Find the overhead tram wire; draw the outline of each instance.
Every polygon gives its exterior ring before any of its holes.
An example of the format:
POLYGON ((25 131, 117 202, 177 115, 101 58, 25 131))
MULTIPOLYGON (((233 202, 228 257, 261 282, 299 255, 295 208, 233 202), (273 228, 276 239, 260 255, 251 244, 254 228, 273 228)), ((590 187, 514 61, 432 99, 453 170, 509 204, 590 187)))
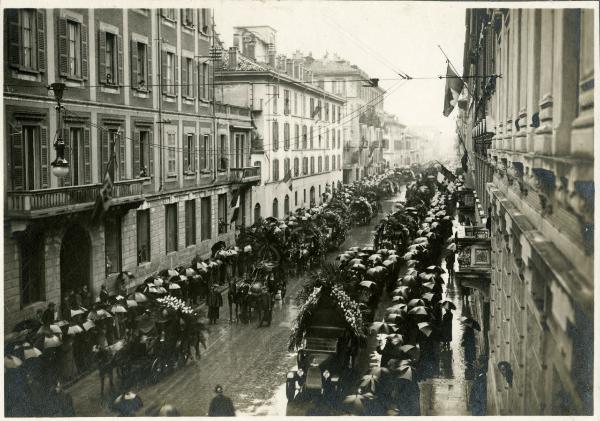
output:
MULTIPOLYGON (((389 96, 394 91, 404 85, 406 81, 391 88, 384 93, 371 100, 353 112, 343 117, 339 123, 331 123, 327 126, 323 128, 323 130, 327 129, 334 125, 347 123, 359 117, 360 111, 366 107, 376 106, 375 105, 383 100, 385 95, 389 96)), ((184 148, 168 146, 162 146, 153 142, 149 145, 160 150, 170 151, 183 152, 184 148)), ((90 122, 84 122, 85 125, 94 128, 107 132, 115 132, 103 126, 90 122)), ((236 154, 232 153, 220 153, 213 149, 207 151, 210 156, 217 156, 227 155, 232 156, 236 154)), ((65 110, 65 115, 68 113, 75 117, 86 118, 87 116, 71 110, 65 110)), ((134 139, 128 136, 122 134, 118 134, 119 140, 123 140, 134 141, 134 139)), ((290 142, 301 139, 301 136, 290 138, 290 142)), ((270 147, 274 144, 263 144, 263 147, 270 147)), ((199 155, 200 149, 196 148, 199 155)), ((318 150, 324 149, 323 147, 318 150)))

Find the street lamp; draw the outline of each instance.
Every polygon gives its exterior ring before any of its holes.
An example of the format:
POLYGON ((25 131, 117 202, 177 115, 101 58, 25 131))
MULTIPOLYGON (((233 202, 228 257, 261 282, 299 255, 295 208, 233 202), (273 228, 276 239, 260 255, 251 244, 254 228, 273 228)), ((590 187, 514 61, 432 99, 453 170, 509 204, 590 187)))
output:
POLYGON ((57 137, 53 145, 56 152, 56 159, 51 163, 53 175, 58 178, 62 178, 67 176, 69 172, 69 164, 64 155, 65 147, 65 143, 63 137, 62 118, 61 113, 63 108, 61 102, 65 87, 65 83, 53 83, 47 88, 53 91, 57 104, 56 108, 58 113, 58 122, 57 137))

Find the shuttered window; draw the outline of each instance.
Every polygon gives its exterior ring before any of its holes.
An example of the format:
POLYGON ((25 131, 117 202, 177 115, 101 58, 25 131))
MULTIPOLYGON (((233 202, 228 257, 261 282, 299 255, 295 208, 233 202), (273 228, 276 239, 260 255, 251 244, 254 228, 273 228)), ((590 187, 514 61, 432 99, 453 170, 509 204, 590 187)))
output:
POLYGON ((183 96, 189 99, 195 98, 195 81, 198 77, 195 77, 195 67, 192 58, 182 57, 182 88, 183 96))
POLYGON ((177 251, 178 246, 177 225, 177 204, 170 204, 165 206, 165 219, 166 249, 166 253, 177 251))
POLYGON ((289 150, 290 146, 290 126, 288 122, 284 123, 284 150, 289 150))
POLYGON ((320 174, 322 171, 322 157, 320 156, 319 155, 318 160, 317 169, 320 174))
POLYGON ((298 124, 295 124, 294 129, 294 149, 299 149, 300 135, 300 128, 298 124))
POLYGON ((71 168, 70 173, 72 185, 82 185, 91 183, 91 157, 90 134, 90 130, 79 127, 71 127, 68 132, 69 134, 69 144, 70 148, 69 159, 71 168))
POLYGON ((302 127, 302 149, 307 149, 307 127, 308 126, 304 125, 302 127))
POLYGON ((5 32, 8 38, 8 56, 10 67, 26 70, 32 70, 41 72, 45 72, 47 63, 46 54, 46 32, 45 11, 33 9, 6 9, 5 12, 7 28, 5 32))
POLYGON ((183 153, 184 173, 189 174, 194 174, 196 171, 196 135, 193 133, 185 133, 183 141, 183 153))
POLYGON ((132 142, 132 167, 133 171, 132 178, 138 178, 149 177, 152 175, 153 163, 153 158, 151 145, 152 143, 152 132, 148 130, 142 130, 136 129, 134 132, 132 142))
POLYGON ((283 178, 287 177, 290 172, 290 158, 285 158, 284 161, 283 178))
POLYGON ((310 149, 313 149, 314 147, 314 133, 312 125, 309 130, 309 141, 310 149))
POLYGON ((141 91, 148 91, 149 87, 152 86, 152 79, 151 75, 152 69, 151 55, 147 44, 136 40, 132 40, 130 49, 131 57, 130 63, 131 69, 131 82, 132 88, 141 91))
POLYGON ((279 179, 279 161, 278 159, 274 159, 273 162, 273 181, 278 181, 279 179))
POLYGON ((177 143, 176 134, 173 130, 173 132, 167 132, 167 152, 166 167, 167 176, 172 177, 177 177, 177 143))
POLYGON ((211 203, 211 197, 205 197, 201 199, 201 240, 203 241, 212 238, 211 228, 212 230, 212 223, 211 221, 212 217, 211 212, 212 214, 211 203))
POLYGON ((284 200, 284 216, 288 216, 290 212, 290 202, 289 195, 286 194, 284 200))
POLYGON ((294 159, 294 177, 298 177, 299 175, 299 158, 297 157, 295 158, 294 159))
POLYGON ((329 171, 329 156, 325 156, 325 170, 326 172, 329 171))
POLYGON ((48 131, 47 127, 34 125, 12 126, 9 127, 10 133, 10 165, 12 186, 12 190, 31 190, 49 187, 49 148, 48 131))
MULTIPOLYGON (((58 41, 59 63, 59 75, 74 79, 87 79, 88 75, 88 41, 87 26, 73 19, 60 18, 58 22, 58 41)), ((98 44, 99 48, 98 60, 99 62, 99 81, 103 82, 102 78, 105 74, 105 66, 104 62, 105 58, 105 36, 100 36, 98 44)))
POLYGON ((199 169, 202 171, 210 170, 211 166, 210 152, 211 148, 210 149, 211 144, 210 135, 204 134, 206 135, 202 135, 202 139, 200 143, 199 158, 199 169))
POLYGON ((218 160, 218 171, 226 171, 228 166, 228 161, 227 154, 228 156, 227 140, 227 136, 222 133, 219 137, 218 153, 219 151, 218 160))
POLYGON ((185 201, 185 229, 186 247, 196 244, 196 200, 193 199, 185 201))
POLYGON ((222 234, 227 232, 228 225, 227 204, 227 194, 219 194, 218 197, 218 234, 222 234))
POLYGON ((273 151, 277 151, 279 148, 279 128, 278 123, 277 121, 273 121, 272 126, 272 143, 273 151))
POLYGON ((151 257, 150 240, 150 209, 136 211, 137 237, 137 261, 138 265, 144 262, 149 262, 151 257))
POLYGON ((204 99, 209 99, 210 96, 209 83, 210 72, 208 63, 199 62, 197 66, 198 71, 197 69, 196 76, 197 74, 198 84, 199 98, 204 99))

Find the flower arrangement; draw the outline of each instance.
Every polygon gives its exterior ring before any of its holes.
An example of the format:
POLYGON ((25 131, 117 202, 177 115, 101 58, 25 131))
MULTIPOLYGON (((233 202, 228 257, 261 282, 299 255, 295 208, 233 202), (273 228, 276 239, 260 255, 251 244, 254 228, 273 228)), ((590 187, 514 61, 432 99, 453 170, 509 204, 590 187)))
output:
POLYGON ((160 305, 168 309, 176 311, 180 311, 182 314, 186 314, 190 315, 195 313, 193 309, 185 304, 182 300, 170 295, 165 297, 156 299, 156 302, 160 305))

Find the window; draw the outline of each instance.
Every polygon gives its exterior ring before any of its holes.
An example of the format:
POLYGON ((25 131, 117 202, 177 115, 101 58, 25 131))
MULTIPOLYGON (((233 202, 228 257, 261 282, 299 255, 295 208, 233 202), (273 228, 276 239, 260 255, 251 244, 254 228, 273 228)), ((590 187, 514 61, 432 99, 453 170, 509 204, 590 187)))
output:
POLYGON ((278 199, 276 198, 274 198, 272 204, 272 215, 274 218, 278 218, 279 217, 278 206, 278 199))
POLYGON ((289 176, 287 175, 290 174, 290 158, 285 158, 284 161, 283 177, 285 178, 289 176))
POLYGON ((284 123, 284 150, 289 150, 290 146, 290 127, 288 122, 284 123))
POLYGON ((21 26, 22 32, 21 32, 23 60, 23 67, 34 69, 36 64, 35 55, 35 47, 36 43, 35 28, 35 19, 33 10, 23 10, 21 13, 22 24, 21 26))
POLYGON ((112 212, 106 213, 105 222, 105 231, 104 235, 105 239, 105 253, 106 275, 108 275, 121 272, 121 217, 112 212))
POLYGON ((183 20, 182 24, 185 26, 189 27, 193 27, 194 23, 193 15, 194 13, 194 9, 183 9, 182 11, 183 17, 182 21, 183 20))
POLYGON ((272 89, 272 112, 273 114, 277 114, 278 104, 278 94, 279 96, 278 88, 277 86, 273 86, 272 89))
POLYGON ((298 193, 296 190, 294 193, 294 206, 298 206, 298 193))
POLYGON ((111 33, 106 32, 105 35, 105 57, 104 61, 105 69, 105 82, 108 84, 115 84, 118 82, 117 71, 117 42, 116 35, 111 33))
POLYGON ((309 129, 309 133, 310 149, 313 149, 314 147, 314 136, 313 129, 312 125, 309 129))
POLYGON ((183 155, 184 173, 188 174, 192 174, 196 172, 195 145, 195 134, 191 133, 185 133, 183 141, 183 155))
POLYGON ((310 98, 309 102, 310 106, 309 108, 310 112, 310 117, 313 118, 314 118, 314 98, 310 98))
POLYGON ((45 277, 44 269, 45 255, 45 240, 41 231, 31 232, 27 230, 21 240, 20 247, 20 289, 21 305, 24 306, 44 299, 45 277))
POLYGON ((194 81, 193 58, 184 58, 184 62, 182 79, 184 84, 183 89, 187 98, 194 98, 194 81))
POLYGON ((131 80, 133 89, 145 91, 149 89, 150 81, 148 78, 148 53, 147 44, 140 42, 132 41, 131 54, 132 54, 131 65, 131 71, 132 75, 131 80))
POLYGON ((135 130, 133 138, 133 155, 132 153, 133 161, 133 178, 139 178, 148 177, 151 175, 153 158, 151 155, 151 150, 150 146, 152 137, 150 131, 146 130, 135 130))
POLYGON ((322 158, 320 155, 318 158, 317 168, 319 173, 323 172, 322 171, 322 158))
POLYGON ((48 132, 47 127, 43 127, 31 125, 24 125, 22 126, 9 126, 11 150, 10 154, 12 186, 12 190, 22 190, 26 189, 30 190, 49 187, 49 149, 48 132))
POLYGON ((201 21, 198 30, 207 35, 209 32, 209 9, 203 8, 200 12, 200 19, 201 21))
POLYGON ((69 76, 77 77, 81 76, 81 24, 71 20, 67 20, 67 44, 68 48, 67 52, 68 68, 67 66, 69 76))
POLYGON ((332 104, 332 113, 331 111, 332 119, 332 123, 335 123, 335 117, 336 113, 335 115, 336 105, 334 104, 332 104))
POLYGON ((284 90, 284 115, 289 115, 290 113, 290 91, 288 90, 284 90))
POLYGON ((254 223, 257 223, 261 217, 261 207, 259 203, 256 203, 254 209, 254 223))
MULTIPOLYGON (((126 167, 125 163, 126 155, 126 144, 121 132, 121 128, 117 126, 113 126, 107 130, 103 128, 99 128, 100 149, 101 165, 98 166, 99 172, 99 179, 103 181, 111 154, 114 152, 116 161, 111 176, 113 180, 126 179, 126 167)), ((86 145, 89 141, 88 129, 84 129, 84 142, 86 145)), ((69 185, 71 181, 71 177, 63 179, 64 185, 69 185)), ((65 139, 69 136, 65 134, 65 139)), ((69 141, 65 141, 68 145, 69 141)), ((90 177, 91 179, 91 170, 90 177)))
POLYGON ((321 120, 322 118, 322 105, 321 100, 318 100, 317 103, 317 110, 316 108, 318 119, 321 120))
POLYGON ((212 226, 211 217, 211 197, 205 197, 201 199, 201 240, 203 241, 211 238, 212 236, 211 230, 212 226))
POLYGON ((278 159, 274 159, 273 162, 273 181, 278 181, 279 179, 279 161, 278 159))
POLYGON ((325 170, 326 172, 329 171, 329 156, 325 156, 325 170))
POLYGON ((279 135, 278 122, 274 121, 272 125, 272 135, 273 151, 277 151, 279 147, 279 135))
POLYGON ((84 172, 86 168, 89 170, 89 141, 87 147, 87 151, 84 147, 83 140, 83 128, 69 128, 70 163, 71 185, 79 185, 86 184, 85 179, 84 172), (88 157, 83 157, 85 152, 88 157))
POLYGON ((162 15, 165 18, 174 21, 176 21, 176 9, 172 9, 166 8, 165 9, 161 9, 162 15))
POLYGON ((137 261, 138 265, 144 262, 149 262, 151 257, 150 252, 150 209, 136 211, 138 212, 136 214, 137 236, 137 261))
POLYGON ((299 158, 297 157, 295 158, 294 159, 294 177, 298 177, 299 175, 299 158))
POLYGON ((289 195, 286 194, 284 200, 284 216, 288 216, 290 212, 290 205, 289 200, 290 202, 289 195))
POLYGON ((167 176, 172 177, 177 177, 177 147, 176 132, 167 132, 167 158, 166 162, 167 168, 167 176))
POLYGON ((308 173, 308 157, 303 157, 303 161, 302 162, 303 166, 302 167, 302 171, 303 175, 307 175, 308 173))
POLYGON ((235 133, 235 144, 234 146, 235 160, 234 164, 235 168, 241 168, 245 167, 245 157, 244 153, 245 147, 245 134, 239 133, 235 133))
MULTIPOLYGON (((40 9, 5 9, 6 22, 6 32, 8 39, 7 51, 9 51, 8 58, 9 64, 13 67, 42 72, 46 70, 46 42, 45 19, 45 11, 40 9)), ((66 28, 62 28, 65 29, 64 48, 66 54, 66 28)), ((66 73, 66 60, 64 63, 66 73)))
POLYGON ((200 169, 205 171, 210 169, 211 165, 210 164, 210 135, 206 134, 202 136, 202 140, 200 144, 200 169))
POLYGON ((315 170, 315 164, 314 157, 310 157, 310 174, 314 174, 315 170))
POLYGON ((308 126, 304 125, 302 127, 302 149, 307 149, 307 127, 308 126))
MULTIPOLYGON (((336 143, 336 134, 335 129, 333 129, 331 130, 332 144, 332 149, 335 149, 336 143)), ((329 146, 330 145, 327 145, 327 149, 329 146)))
POLYGON ((293 98, 294 96, 293 110, 293 114, 296 115, 297 115, 298 111, 297 109, 298 97, 297 92, 294 92, 293 98))
POLYGON ((341 144, 341 138, 340 131, 338 128, 337 133, 337 145, 338 149, 340 148, 341 144))
POLYGON ((300 126, 297 124, 295 124, 294 129, 294 149, 299 149, 300 139, 300 126))
POLYGON ((330 105, 329 103, 325 103, 325 121, 329 121, 329 113, 330 105))
POLYGON ((336 170, 336 160, 334 155, 331 156, 332 166, 332 170, 336 170))
POLYGON ((322 136, 320 132, 319 131, 318 138, 318 148, 320 149, 322 145, 322 136))
POLYGON ((177 251, 178 246, 177 211, 177 203, 173 204, 165 205, 165 223, 166 245, 166 253, 177 251))
POLYGON ((227 136, 223 134, 220 135, 219 150, 219 163, 218 161, 219 167, 217 168, 221 171, 226 171, 228 166, 227 151, 227 136))
POLYGON ((305 204, 307 199, 306 196, 306 189, 304 189, 303 192, 303 201, 305 204))
POLYGON ((228 225, 227 204, 227 193, 218 195, 218 234, 222 234, 227 232, 228 225))
POLYGON ((209 95, 209 75, 210 77, 208 63, 198 63, 198 75, 199 97, 203 99, 208 99, 209 95))
POLYGON ((166 93, 170 95, 175 95, 175 76, 176 72, 175 63, 176 57, 174 53, 169 52, 165 52, 166 60, 166 71, 164 79, 165 79, 165 86, 163 87, 166 93))
POLYGON ((302 117, 306 117, 306 97, 303 93, 301 96, 302 108, 302 117))

